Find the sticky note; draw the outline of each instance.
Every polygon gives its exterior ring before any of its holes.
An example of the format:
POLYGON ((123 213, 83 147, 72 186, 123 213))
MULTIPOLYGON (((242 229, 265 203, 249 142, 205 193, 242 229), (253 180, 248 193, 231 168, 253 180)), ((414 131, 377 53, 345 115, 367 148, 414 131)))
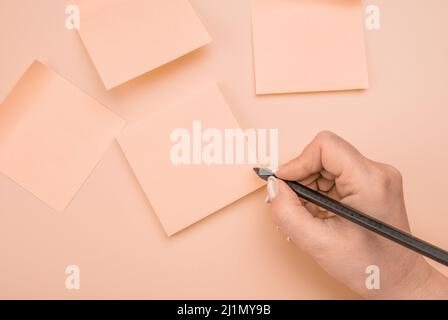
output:
POLYGON ((368 82, 362 9, 362 2, 358 0, 346 0, 342 1, 326 0, 252 0, 252 19, 256 85, 256 94, 268 94, 302 92, 310 92, 364 89, 368 87, 368 82))
MULTIPOLYGON (((138 123, 127 126, 118 138, 119 143, 137 178, 167 234, 171 235, 181 230, 252 192, 263 185, 253 172, 249 157, 238 163, 236 155, 237 147, 233 148, 236 154, 225 153, 225 142, 237 144, 236 139, 231 142, 225 139, 224 135, 227 129, 236 130, 240 128, 237 122, 219 90, 215 85, 190 96, 170 106, 164 106, 150 113, 138 123), (217 141, 221 144, 214 150, 217 156, 212 162, 205 155, 214 153, 206 153, 207 141, 217 141), (187 144, 183 150, 178 149, 180 145, 181 140, 187 144)), ((248 147, 248 154, 254 151, 248 147)))
POLYGON ((43 64, 35 61, 26 71, 11 92, 0 106, 0 170, 6 175, 57 211, 64 210, 105 152, 125 125, 124 121, 92 98, 84 93, 43 64))
POLYGON ((188 0, 81 0, 77 1, 80 9, 81 22, 79 32, 81 38, 106 88, 110 89, 178 58, 210 42, 211 38, 191 6, 188 0))

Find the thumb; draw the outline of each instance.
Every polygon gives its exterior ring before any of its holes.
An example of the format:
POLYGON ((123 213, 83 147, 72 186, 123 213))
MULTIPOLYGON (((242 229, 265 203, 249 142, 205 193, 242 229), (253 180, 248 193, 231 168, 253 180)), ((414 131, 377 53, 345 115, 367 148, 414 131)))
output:
POLYGON ((323 239, 327 238, 328 234, 328 227, 324 220, 313 216, 304 206, 301 200, 290 188, 285 182, 274 177, 268 178, 268 202, 272 210, 274 220, 278 227, 298 246, 312 254, 313 248, 320 247, 323 239))

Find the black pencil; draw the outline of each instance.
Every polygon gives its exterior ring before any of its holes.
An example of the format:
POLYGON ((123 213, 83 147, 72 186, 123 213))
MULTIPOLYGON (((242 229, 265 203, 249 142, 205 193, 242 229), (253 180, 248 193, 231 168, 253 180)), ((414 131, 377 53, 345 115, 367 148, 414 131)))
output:
MULTIPOLYGON (((448 267, 448 252, 429 243, 417 238, 406 232, 400 230, 392 226, 370 216, 355 209, 349 207, 301 184, 296 182, 283 180, 299 197, 331 212, 363 227, 375 233, 393 241, 405 247, 423 255, 448 267)), ((266 180, 271 176, 275 176, 271 170, 263 168, 254 168, 254 170, 260 178, 266 180)))

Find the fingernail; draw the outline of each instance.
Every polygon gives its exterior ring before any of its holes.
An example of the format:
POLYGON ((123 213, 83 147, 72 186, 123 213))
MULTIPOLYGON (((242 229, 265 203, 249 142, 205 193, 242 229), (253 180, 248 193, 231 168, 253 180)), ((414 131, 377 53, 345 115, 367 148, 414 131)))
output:
POLYGON ((278 226, 276 226, 276 230, 280 230, 280 227, 278 226))
POLYGON ((278 171, 279 169, 278 168, 274 168, 273 170, 272 168, 272 173, 275 175, 278 171))
POLYGON ((265 199, 265 203, 270 203, 270 199, 268 195, 265 199))
POLYGON ((290 237, 287 237, 286 240, 288 242, 292 241, 291 240, 290 237))
POLYGON ((276 178, 271 176, 271 177, 268 178, 267 192, 269 200, 270 201, 272 201, 278 194, 278 187, 277 180, 276 178))

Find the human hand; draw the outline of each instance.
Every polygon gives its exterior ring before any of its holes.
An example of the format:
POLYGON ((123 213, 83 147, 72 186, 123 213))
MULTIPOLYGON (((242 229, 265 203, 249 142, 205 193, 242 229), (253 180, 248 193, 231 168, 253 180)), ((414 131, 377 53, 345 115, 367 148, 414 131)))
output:
POLYGON ((367 159, 350 144, 331 132, 321 132, 304 150, 301 155, 279 168, 275 173, 279 180, 272 177, 268 180, 268 202, 272 209, 274 219, 280 230, 299 247, 310 255, 332 276, 366 298, 391 299, 417 299, 433 298, 448 299, 448 279, 433 268, 418 254, 376 234, 301 199, 280 179, 297 181, 323 193, 351 207, 364 212, 404 231, 410 232, 404 200, 401 174, 393 167, 367 159), (368 290, 365 284, 366 276, 365 270, 371 264, 379 267, 381 277, 381 286, 379 290, 368 290))

